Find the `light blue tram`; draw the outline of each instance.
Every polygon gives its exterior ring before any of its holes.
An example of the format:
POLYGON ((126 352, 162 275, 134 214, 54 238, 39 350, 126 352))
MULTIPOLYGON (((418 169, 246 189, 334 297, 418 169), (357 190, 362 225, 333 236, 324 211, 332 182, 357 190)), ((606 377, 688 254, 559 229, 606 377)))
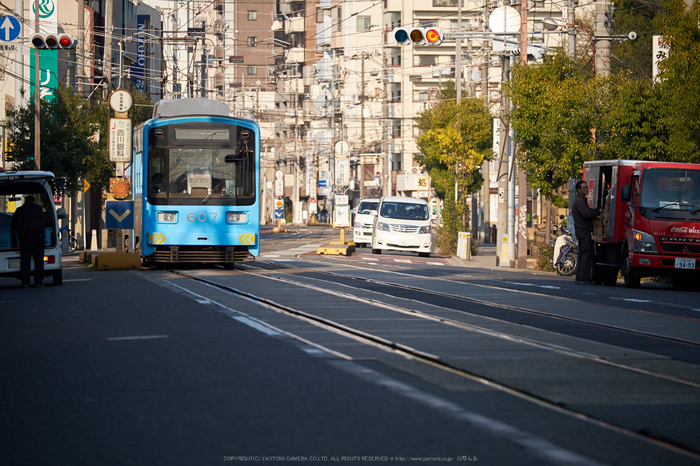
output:
POLYGON ((260 241, 260 129, 255 121, 230 117, 228 105, 219 101, 201 98, 158 101, 152 118, 134 129, 133 177, 135 245, 147 264, 220 264, 231 267, 236 262, 252 260, 259 255, 260 241))

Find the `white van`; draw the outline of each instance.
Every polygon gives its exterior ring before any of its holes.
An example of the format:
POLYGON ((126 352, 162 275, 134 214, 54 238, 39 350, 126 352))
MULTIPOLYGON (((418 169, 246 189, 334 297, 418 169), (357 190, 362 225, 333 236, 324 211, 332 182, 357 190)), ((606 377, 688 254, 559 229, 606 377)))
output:
POLYGON ((371 245, 372 239, 372 234, 374 227, 374 215, 372 215, 372 211, 377 211, 380 199, 372 198, 367 198, 361 200, 357 208, 352 210, 356 217, 354 217, 353 240, 356 245, 361 247, 371 245))
MULTIPOLYGON (((35 199, 36 204, 42 207, 45 220, 45 245, 44 262, 45 276, 53 278, 53 285, 62 285, 62 268, 59 235, 58 219, 66 217, 64 208, 56 211, 51 188, 49 183, 54 177, 53 173, 40 171, 19 171, 17 172, 0 172, 0 277, 14 277, 19 279, 20 263, 20 253, 17 235, 10 230, 12 216, 16 209, 21 206, 24 198, 28 195, 32 195, 35 199)), ((35 264, 32 260, 32 272, 35 264)))
POLYGON ((431 222, 429 206, 425 200, 416 198, 402 197, 383 197, 376 212, 372 240, 372 253, 379 254, 384 250, 416 252, 422 257, 428 257, 435 251, 435 239, 431 229, 431 222))

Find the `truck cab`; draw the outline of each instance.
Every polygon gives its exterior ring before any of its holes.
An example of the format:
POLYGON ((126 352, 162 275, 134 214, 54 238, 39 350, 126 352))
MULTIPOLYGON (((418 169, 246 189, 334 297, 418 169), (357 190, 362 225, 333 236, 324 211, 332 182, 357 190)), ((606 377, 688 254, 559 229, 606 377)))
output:
POLYGON ((700 268, 696 268, 700 257, 700 164, 689 164, 645 161, 614 160, 586 162, 584 166, 584 177, 589 185, 589 204, 603 212, 594 232, 594 240, 596 244, 596 264, 594 268, 594 281, 613 285, 619 271, 628 287, 637 288, 642 277, 657 276, 670 278, 675 289, 688 289, 693 281, 700 277, 700 268))
MULTIPOLYGON (((34 196, 36 203, 42 207, 45 222, 44 253, 44 268, 46 277, 52 277, 52 285, 62 285, 62 267, 58 220, 66 217, 64 209, 56 211, 52 191, 50 184, 54 177, 53 173, 38 171, 19 171, 17 172, 0 172, 0 277, 14 277, 19 279, 20 263, 20 253, 18 237, 11 229, 12 216, 17 208, 21 206, 24 198, 28 195, 34 196)), ((33 260, 31 268, 33 274, 34 266, 33 260)))

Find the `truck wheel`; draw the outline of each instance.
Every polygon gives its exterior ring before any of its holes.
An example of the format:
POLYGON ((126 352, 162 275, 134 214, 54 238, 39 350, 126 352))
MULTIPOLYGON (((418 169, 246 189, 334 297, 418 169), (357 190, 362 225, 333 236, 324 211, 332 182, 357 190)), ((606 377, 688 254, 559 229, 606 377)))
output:
POLYGON ((625 249, 623 263, 622 261, 621 271, 623 276, 624 282, 626 287, 631 288, 637 288, 640 286, 641 276, 635 274, 630 265, 630 261, 629 256, 627 249, 625 249))

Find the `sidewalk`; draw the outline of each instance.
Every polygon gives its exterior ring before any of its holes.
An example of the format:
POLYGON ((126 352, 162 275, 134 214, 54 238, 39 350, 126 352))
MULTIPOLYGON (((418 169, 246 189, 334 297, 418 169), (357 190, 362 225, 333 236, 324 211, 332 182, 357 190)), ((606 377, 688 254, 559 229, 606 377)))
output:
POLYGON ((506 267, 499 267, 497 263, 496 250, 496 243, 480 243, 476 246, 478 251, 477 255, 472 255, 469 261, 463 260, 456 256, 452 256, 452 260, 459 261, 461 265, 468 267, 487 268, 497 268, 505 270, 524 271, 536 271, 534 259, 528 258, 528 269, 522 269, 506 267))

